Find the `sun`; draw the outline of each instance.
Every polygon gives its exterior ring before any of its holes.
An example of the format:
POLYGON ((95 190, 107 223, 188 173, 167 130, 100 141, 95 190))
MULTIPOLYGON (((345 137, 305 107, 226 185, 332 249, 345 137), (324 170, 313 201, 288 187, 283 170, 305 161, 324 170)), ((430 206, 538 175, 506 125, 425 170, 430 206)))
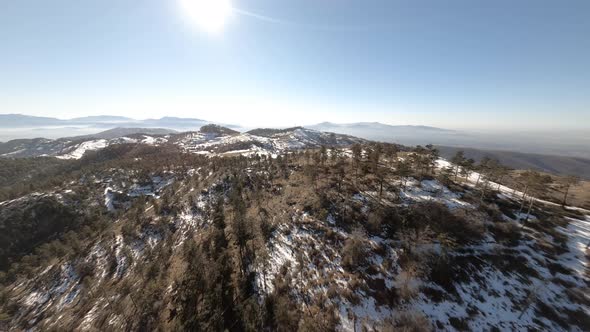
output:
POLYGON ((199 28, 209 33, 217 33, 221 31, 232 12, 232 5, 230 0, 179 0, 181 9, 186 16, 190 23, 195 25, 199 28))

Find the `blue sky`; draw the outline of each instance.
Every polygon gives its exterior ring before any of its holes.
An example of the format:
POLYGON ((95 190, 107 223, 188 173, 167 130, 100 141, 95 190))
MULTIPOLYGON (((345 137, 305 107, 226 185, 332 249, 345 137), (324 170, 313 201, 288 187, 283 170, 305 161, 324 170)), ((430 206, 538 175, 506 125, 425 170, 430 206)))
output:
POLYGON ((125 115, 137 118, 172 116, 198 117, 214 121, 252 126, 284 126, 309 124, 322 121, 342 122, 377 121, 392 124, 419 124, 452 128, 497 129, 590 129, 590 1, 549 1, 537 0, 502 1, 292 0, 233 0, 234 11, 221 31, 213 34, 197 28, 182 11, 178 0, 20 0, 0 2, 0 113, 21 113, 65 118, 101 114, 125 115))

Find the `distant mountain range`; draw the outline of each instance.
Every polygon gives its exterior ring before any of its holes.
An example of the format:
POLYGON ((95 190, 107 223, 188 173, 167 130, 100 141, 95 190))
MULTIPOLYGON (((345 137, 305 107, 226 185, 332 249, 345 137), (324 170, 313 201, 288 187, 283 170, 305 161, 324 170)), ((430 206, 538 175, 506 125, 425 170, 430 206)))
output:
POLYGON ((132 118, 120 116, 115 116, 104 115, 100 116, 91 116, 74 118, 69 120, 64 120, 66 121, 79 122, 132 122, 137 120, 132 119, 132 118))
POLYGON ((448 132, 453 132, 453 130, 446 129, 429 126, 417 125, 391 125, 385 124, 378 122, 365 122, 349 123, 341 124, 329 122, 324 122, 317 124, 305 127, 327 128, 331 128, 345 130, 392 130, 392 129, 399 130, 425 131, 448 132))
POLYGON ((61 120, 56 118, 44 117, 39 117, 31 116, 16 114, 0 114, 0 127, 7 128, 23 127, 46 126, 66 125, 66 120, 61 120))
MULTIPOLYGON (((0 114, 0 142, 5 142, 16 139, 48 138, 53 139, 76 136, 87 136, 110 129, 117 128, 165 128, 176 131, 186 131, 197 130, 205 125, 211 124, 213 122, 197 118, 164 117, 157 119, 146 119, 140 120, 122 116, 105 115, 81 117, 69 119, 60 119, 48 117, 40 117, 17 114, 0 114)), ((233 129, 239 129, 239 126, 234 125, 220 124, 233 129)))
POLYGON ((104 131, 94 134, 84 135, 82 136, 70 137, 69 140, 97 139, 110 139, 122 137, 139 134, 154 135, 156 136, 161 135, 174 134, 178 132, 170 129, 160 128, 119 128, 119 127, 104 131))
POLYGON ((166 117, 158 119, 151 119, 139 120, 121 116, 112 116, 108 115, 81 117, 66 120, 47 117, 39 117, 16 114, 0 114, 0 127, 13 128, 24 128, 54 126, 75 126, 80 125, 100 127, 107 127, 115 125, 118 127, 165 127, 173 129, 179 128, 186 129, 197 129, 202 126, 211 123, 202 119, 190 118, 166 117))
POLYGON ((460 132, 435 127, 425 126, 399 125, 389 125, 376 122, 365 122, 340 124, 329 122, 323 122, 318 124, 306 126, 306 128, 322 131, 331 132, 350 135, 372 140, 397 143, 408 145, 428 144, 442 140, 446 141, 448 137, 461 136, 460 132))

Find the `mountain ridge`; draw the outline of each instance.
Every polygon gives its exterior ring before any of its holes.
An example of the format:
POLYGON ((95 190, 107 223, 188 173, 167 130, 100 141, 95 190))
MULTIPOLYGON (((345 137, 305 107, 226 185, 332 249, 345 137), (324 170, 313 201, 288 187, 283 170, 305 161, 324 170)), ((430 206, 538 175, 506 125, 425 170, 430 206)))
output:
POLYGON ((364 141, 351 150, 346 144, 318 150, 317 144, 339 136, 300 128, 270 138, 248 134, 185 133, 196 153, 186 153, 185 149, 153 144, 114 144, 66 162, 56 159, 36 158, 1 160, 0 179, 8 184, 8 190, 0 191, 0 259, 0 321, 10 330, 103 331, 201 330, 254 331, 402 331, 526 330, 531 329, 583 331, 590 321, 586 296, 588 255, 582 250, 589 240, 590 211, 544 201, 534 187, 528 195, 497 182, 501 175, 489 170, 482 174, 463 169, 455 176, 456 165, 438 157, 436 149, 399 150, 397 145, 364 141), (259 148, 284 146, 303 149, 265 150, 278 154, 272 157, 241 153, 254 140, 259 148), (212 142, 236 144, 237 153, 201 154, 216 149, 212 142), (316 140, 314 145, 288 144, 301 138, 316 140))
POLYGON ((68 119, 61 119, 49 117, 42 117, 17 114, 0 114, 0 127, 12 128, 16 127, 47 126, 58 126, 93 125, 100 127, 115 125, 118 126, 133 126, 137 127, 146 126, 156 126, 163 127, 170 126, 179 128, 190 127, 198 127, 212 122, 195 118, 185 118, 165 116, 158 119, 151 118, 145 119, 135 119, 123 116, 103 115, 79 117, 68 119))
POLYGON ((427 130, 447 132, 454 132, 455 130, 437 127, 422 125, 392 125, 379 122, 363 122, 341 123, 336 123, 328 121, 325 121, 317 124, 304 126, 304 127, 312 129, 325 127, 346 128, 356 128, 354 127, 364 128, 369 127, 385 129, 406 129, 427 130))
MULTIPOLYGON (((202 136, 203 131, 193 132, 178 131, 162 128, 114 128, 99 133, 52 139, 41 138, 12 140, 4 143, 0 142, 0 157, 25 157, 49 155, 55 155, 71 146, 79 144, 85 141, 96 141, 101 139, 112 140, 109 144, 124 143, 120 138, 127 137, 127 142, 141 142, 145 139, 137 139, 137 135, 144 134, 160 144, 166 141, 184 144, 188 147, 202 144, 215 138, 211 136, 202 136), (164 135, 173 135, 170 139, 159 137, 164 135)), ((496 150, 491 150, 472 148, 435 145, 440 148, 443 156, 449 158, 456 152, 463 149, 470 158, 478 160, 487 155, 498 159, 504 164, 510 167, 520 169, 534 169, 560 175, 576 175, 587 179, 590 178, 590 159, 586 158, 496 150)), ((305 127, 296 127, 279 129, 267 128, 259 128, 242 133, 226 127, 212 124, 200 127, 219 138, 208 143, 212 145, 226 145, 222 150, 228 152, 233 148, 240 146, 241 150, 258 151, 264 151, 263 146, 275 150, 280 148, 267 146, 268 140, 289 140, 293 143, 299 140, 307 140, 305 132, 305 127), (297 132, 304 134, 298 136, 297 132)), ((328 146, 337 141, 329 141, 330 133, 318 131, 318 133, 325 133, 323 138, 316 137, 304 144, 312 144, 317 139, 328 146)), ((358 141, 359 137, 353 135, 335 134, 343 139, 353 142, 358 141)), ((103 143, 86 146, 92 149, 100 147, 103 143)))

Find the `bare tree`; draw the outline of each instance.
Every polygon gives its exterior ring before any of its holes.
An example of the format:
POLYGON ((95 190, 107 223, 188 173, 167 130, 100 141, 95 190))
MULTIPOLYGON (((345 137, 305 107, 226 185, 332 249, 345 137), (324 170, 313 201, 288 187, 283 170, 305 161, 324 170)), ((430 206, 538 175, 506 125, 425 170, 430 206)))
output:
POLYGON ((573 186, 577 186, 580 182, 580 178, 576 176, 568 176, 560 180, 562 189, 563 188, 564 192, 564 196, 562 202, 562 206, 565 206, 567 203, 567 199, 569 192, 570 188, 573 186))
POLYGON ((538 175, 539 174, 535 172, 530 170, 527 170, 519 175, 519 178, 520 182, 524 187, 522 195, 522 200, 521 205, 519 210, 519 214, 521 213, 523 209, 526 202, 526 197, 529 191, 530 186, 534 184, 538 175))

